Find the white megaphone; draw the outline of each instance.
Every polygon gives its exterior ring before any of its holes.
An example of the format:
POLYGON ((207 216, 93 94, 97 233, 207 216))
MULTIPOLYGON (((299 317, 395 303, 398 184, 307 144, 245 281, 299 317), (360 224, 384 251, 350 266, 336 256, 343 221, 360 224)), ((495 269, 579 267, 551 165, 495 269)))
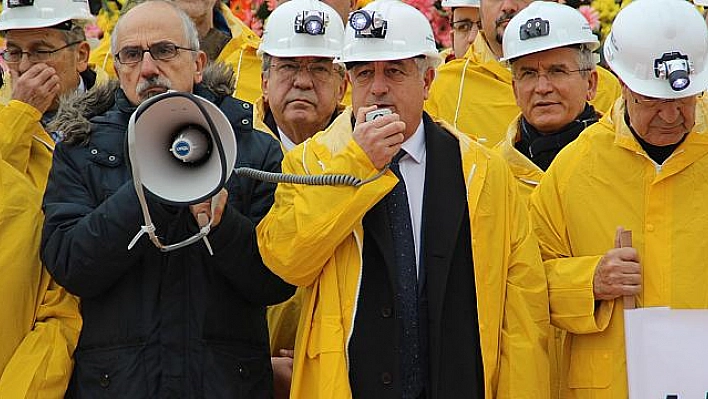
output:
MULTIPOLYGON (((147 190, 162 202, 175 205, 188 205, 200 203, 217 195, 231 175, 236 162, 237 144, 233 129, 226 116, 217 106, 205 99, 190 93, 170 91, 150 98, 139 105, 130 118, 128 129, 128 154, 135 187, 142 207, 145 224, 131 242, 128 248, 132 248, 141 236, 147 233, 154 244, 164 252, 187 246, 203 238, 211 253, 207 237, 212 222, 200 223, 200 232, 177 244, 163 245, 155 234, 155 228, 150 217, 143 188, 147 190)), ((214 207, 218 201, 211 201, 214 207)))

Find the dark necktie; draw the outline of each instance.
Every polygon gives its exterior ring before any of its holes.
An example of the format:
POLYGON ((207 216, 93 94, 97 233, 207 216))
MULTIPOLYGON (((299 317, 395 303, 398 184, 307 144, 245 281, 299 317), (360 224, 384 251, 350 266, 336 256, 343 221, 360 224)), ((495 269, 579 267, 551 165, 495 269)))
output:
POLYGON ((424 388, 424 378, 419 335, 418 292, 417 294, 418 283, 414 239, 405 182, 400 171, 399 160, 407 153, 402 149, 393 159, 390 165, 391 171, 398 177, 399 181, 393 189, 385 198, 393 240, 393 245, 396 270, 396 280, 397 291, 396 300, 399 311, 396 316, 402 328, 401 352, 400 356, 402 379, 402 399, 418 398, 424 388))

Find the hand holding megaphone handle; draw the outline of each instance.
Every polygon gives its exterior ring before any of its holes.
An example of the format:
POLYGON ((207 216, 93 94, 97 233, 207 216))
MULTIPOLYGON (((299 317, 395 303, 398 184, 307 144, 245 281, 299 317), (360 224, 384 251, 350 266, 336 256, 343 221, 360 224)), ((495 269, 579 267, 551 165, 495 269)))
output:
MULTIPOLYGON (((166 252, 185 247, 203 239, 211 255, 213 255, 211 247, 206 237, 210 231, 211 227, 211 220, 201 227, 199 232, 187 239, 175 244, 163 245, 155 233, 155 226, 151 219, 140 174, 140 170, 137 162, 131 162, 131 167, 133 178, 133 183, 138 197, 145 223, 131 241, 128 246, 128 250, 131 250, 140 238, 147 233, 150 239, 157 248, 162 252, 166 252)), ((128 133, 128 150, 130 159, 137 159, 135 156, 135 137, 128 133)), ((134 130, 136 113, 133 113, 129 121, 129 130, 134 130)), ((212 215, 218 201, 218 194, 212 199, 212 215)))

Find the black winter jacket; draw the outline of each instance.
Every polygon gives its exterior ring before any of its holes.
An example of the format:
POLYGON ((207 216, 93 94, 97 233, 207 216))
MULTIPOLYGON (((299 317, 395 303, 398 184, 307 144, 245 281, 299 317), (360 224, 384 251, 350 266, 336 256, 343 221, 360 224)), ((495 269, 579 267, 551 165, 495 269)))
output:
MULTIPOLYGON (((202 242, 171 252, 161 253, 145 235, 131 251, 127 245, 144 223, 125 154, 127 123, 135 107, 130 105, 122 91, 113 84, 93 98, 114 101, 106 113, 90 118, 89 133, 81 140, 75 140, 76 118, 63 116, 65 132, 72 143, 61 143, 57 146, 44 200, 46 217, 42 242, 42 258, 53 277, 69 291, 80 297, 84 324, 75 356, 76 364, 66 397, 79 398, 267 398, 272 396, 272 372, 270 364, 265 306, 280 302, 293 295, 294 289, 269 271, 260 259, 254 227, 272 205, 275 185, 233 176, 227 182, 228 203, 220 224, 208 236, 215 254, 211 257, 202 242)), ((267 134, 252 129, 251 105, 226 95, 218 95, 199 84, 194 92, 218 105, 229 118, 236 133, 238 147, 237 166, 248 166, 269 171, 279 171, 282 157, 279 143, 267 134)), ((148 197, 151 215, 162 243, 176 243, 199 230, 187 207, 166 206, 148 197)))

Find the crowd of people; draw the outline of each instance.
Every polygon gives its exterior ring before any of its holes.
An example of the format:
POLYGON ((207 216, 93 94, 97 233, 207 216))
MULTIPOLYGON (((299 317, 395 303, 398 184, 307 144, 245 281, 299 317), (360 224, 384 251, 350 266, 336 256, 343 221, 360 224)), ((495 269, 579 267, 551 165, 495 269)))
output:
POLYGON ((623 311, 627 297, 642 307, 708 309, 702 237, 708 235, 708 209, 702 203, 708 177, 708 26, 696 4, 683 0, 633 0, 619 12, 602 44, 583 15, 566 4, 537 0, 449 0, 452 49, 439 51, 426 15, 399 0, 375 0, 358 9, 355 0, 291 0, 277 3, 259 38, 219 0, 126 0, 98 44, 90 47, 83 28, 95 18, 87 0, 3 0, 0 22, 5 69, 0 90, 0 337, 0 398, 181 398, 628 399, 623 311), (220 113, 238 145, 235 166, 316 179, 338 174, 356 178, 357 184, 272 183, 233 173, 216 191, 192 202, 165 201, 158 193, 143 193, 128 150, 128 134, 143 106, 173 91, 193 95, 220 113), (631 230, 631 246, 620 239, 631 230))

